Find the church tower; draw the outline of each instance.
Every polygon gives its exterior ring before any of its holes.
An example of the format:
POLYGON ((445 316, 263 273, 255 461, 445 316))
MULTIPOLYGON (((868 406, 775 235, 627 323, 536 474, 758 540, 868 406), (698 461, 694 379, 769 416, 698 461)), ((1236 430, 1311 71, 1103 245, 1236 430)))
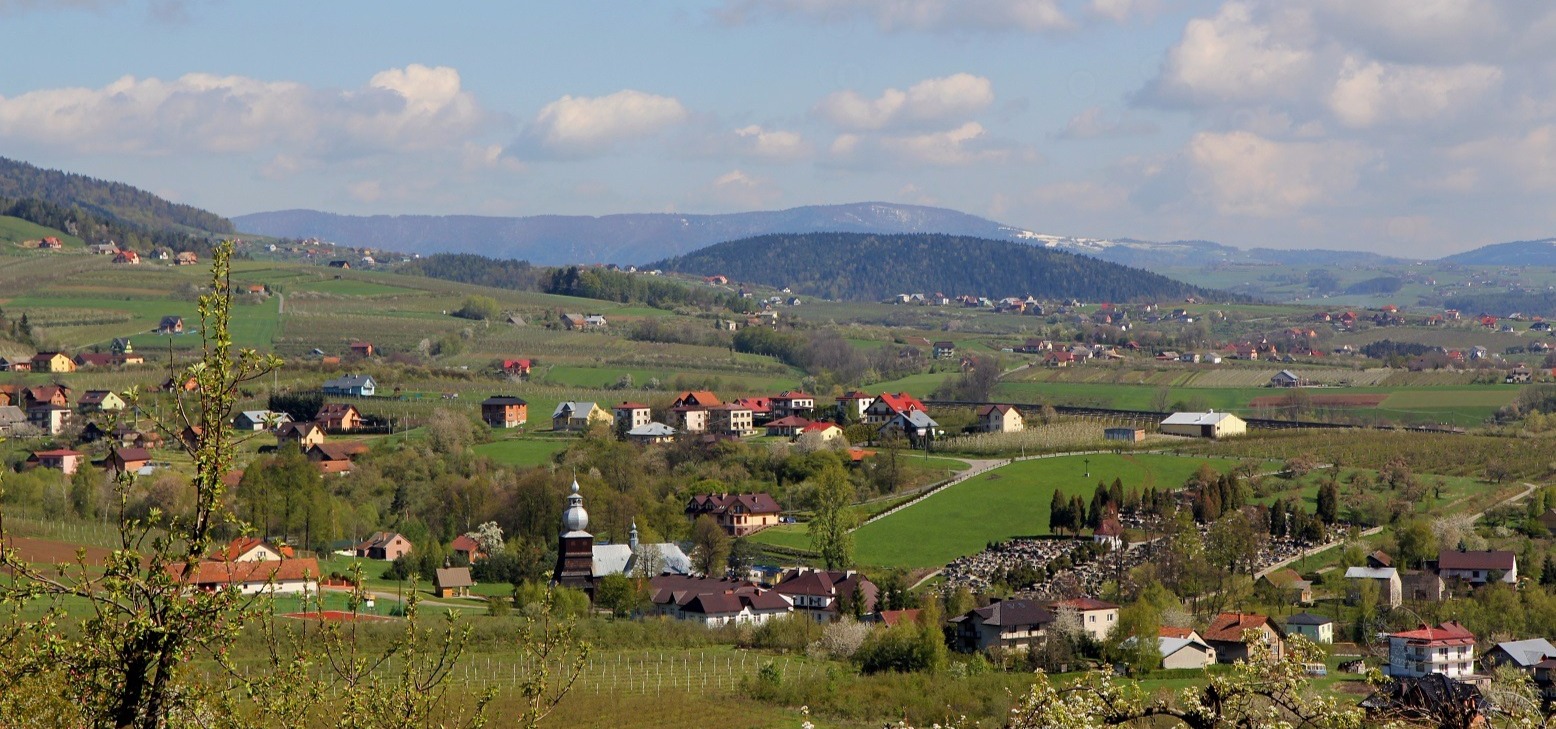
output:
POLYGON ((579 492, 579 486, 575 476, 568 499, 568 506, 563 514, 558 549, 558 560, 552 580, 553 584, 585 590, 592 594, 593 580, 593 536, 585 530, 588 525, 588 515, 582 505, 583 499, 579 492))

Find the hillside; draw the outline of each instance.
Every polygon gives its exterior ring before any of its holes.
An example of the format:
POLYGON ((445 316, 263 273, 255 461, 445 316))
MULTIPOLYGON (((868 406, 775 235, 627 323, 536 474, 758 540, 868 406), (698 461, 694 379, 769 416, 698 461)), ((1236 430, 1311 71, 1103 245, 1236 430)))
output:
POLYGON ((231 221, 201 209, 168 201, 151 193, 124 183, 101 180, 77 174, 40 168, 27 163, 0 157, 0 198, 15 200, 37 200, 63 207, 78 208, 97 217, 115 220, 146 231, 178 231, 228 234, 234 231, 231 221))
POLYGON ((839 233, 803 235, 771 235, 726 242, 696 252, 655 263, 652 267, 699 275, 723 275, 734 281, 790 288, 799 293, 839 300, 880 300, 898 293, 913 292, 999 296, 1031 295, 1042 298, 1076 298, 1088 301, 1171 300, 1191 296, 1215 295, 1200 288, 1148 272, 1082 256, 1010 242, 950 235, 882 235, 839 233))
POLYGON ((1467 265, 1530 266, 1556 266, 1556 237, 1538 240, 1518 241, 1489 245, 1445 257, 1441 261, 1467 265))

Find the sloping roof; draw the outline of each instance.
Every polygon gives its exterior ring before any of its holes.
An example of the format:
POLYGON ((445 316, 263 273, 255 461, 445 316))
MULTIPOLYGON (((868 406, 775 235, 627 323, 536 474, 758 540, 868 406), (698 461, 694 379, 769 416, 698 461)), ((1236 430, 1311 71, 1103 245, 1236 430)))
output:
POLYGON ((465 567, 454 567, 450 568, 440 568, 435 571, 435 584, 440 589, 464 587, 469 587, 474 585, 469 568, 465 567))
POLYGON ((252 584, 256 583, 294 581, 306 579, 315 580, 319 577, 320 571, 316 560, 312 558, 295 558, 293 559, 236 562, 204 561, 198 563, 192 573, 185 579, 183 564, 173 564, 166 567, 170 574, 186 584, 198 586, 218 586, 230 584, 252 584))
POLYGON ((802 428, 811 424, 810 420, 799 416, 791 415, 767 423, 765 427, 774 428, 783 428, 787 427, 802 428))
POLYGON ((976 412, 977 417, 985 417, 991 414, 997 413, 1002 416, 1008 412, 1016 409, 1013 405, 1005 404, 990 404, 980 407, 976 412))
POLYGON ((351 375, 347 374, 330 380, 325 381, 323 387, 329 389, 353 389, 370 385, 376 386, 376 383, 370 375, 351 375))
POLYGON ((355 549, 364 550, 375 548, 381 548, 386 546, 397 537, 404 538, 397 532, 380 531, 374 533, 366 540, 358 545, 355 549))
POLYGON ((13 405, 0 406, 0 425, 21 423, 27 421, 26 413, 18 407, 13 405))
POLYGON ((1347 569, 1345 576, 1348 579, 1376 579, 1389 580, 1397 577, 1397 572, 1396 568, 1390 567, 1376 568, 1356 566, 1347 569))
POLYGON ((1323 625, 1334 624, 1334 620, 1325 616, 1302 612, 1290 616, 1285 620, 1286 624, 1291 625, 1319 626, 1323 625))
POLYGON ((758 514, 769 513, 779 513, 782 509, 768 493, 733 494, 697 494, 691 500, 692 507, 700 513, 723 513, 737 504, 742 505, 748 513, 758 514))
POLYGON ((1119 609, 1120 606, 1109 602, 1087 597, 1081 597, 1066 600, 1056 601, 1049 604, 1050 609, 1059 608, 1069 608, 1084 612, 1098 610, 1119 609))
POLYGON ((986 625, 1005 627, 1021 625, 1043 625, 1052 623, 1056 616, 1037 602, 1029 600, 1004 600, 972 611, 952 621, 963 621, 972 618, 986 625))
POLYGON ((919 618, 921 610, 917 609, 905 609, 901 610, 886 610, 879 613, 880 622, 891 627, 907 622, 916 622, 919 618))
POLYGON ((1169 626, 1160 626, 1158 632, 1160 637, 1177 638, 1185 638, 1197 634, 1192 628, 1188 628, 1169 626))
POLYGON ((1229 413, 1209 411, 1211 412, 1180 412, 1172 414, 1163 420, 1161 424, 1168 425, 1210 425, 1217 424, 1229 418, 1237 417, 1229 413))
POLYGON ((117 448, 112 451, 112 455, 117 456, 122 462, 147 461, 152 457, 146 448, 133 447, 131 448, 117 448))
POLYGON ((1288 567, 1268 573, 1265 577, 1271 584, 1284 589, 1305 589, 1311 586, 1311 582, 1302 579, 1301 575, 1288 567))
POLYGON ((1473 645, 1475 641, 1475 635, 1456 621, 1446 621, 1435 627, 1428 626, 1423 623, 1415 630, 1392 633, 1389 637, 1403 639, 1412 643, 1436 645, 1473 645))
POLYGON ((480 551, 480 546, 478 542, 467 534, 461 534, 451 541, 449 546, 451 551, 462 551, 474 553, 480 551))
POLYGON ((1500 649, 1521 667, 1527 668, 1540 662, 1548 656, 1556 657, 1556 645, 1543 638, 1537 638, 1515 641, 1509 641, 1496 644, 1495 649, 1500 649))
POLYGON ((594 402, 563 401, 558 404, 552 415, 553 419, 565 416, 571 418, 587 418, 597 406, 594 402))
POLYGON ((676 435, 677 431, 675 428, 661 423, 653 422, 635 427, 627 431, 627 435, 633 437, 670 437, 676 435))
POLYGON ((894 412, 899 413, 909 410, 926 410, 922 402, 915 397, 907 393, 883 393, 875 398, 875 402, 883 403, 894 412))
POLYGON ((786 400, 788 401, 804 399, 814 399, 813 395, 800 391, 785 391, 769 398, 774 401, 781 400, 786 400))
POLYGON ((617 404, 612 407, 613 410, 631 410, 650 409, 649 405, 641 403, 628 401, 617 404))
POLYGON ((1190 638, 1167 637, 1163 636, 1158 638, 1158 647, 1160 655, 1165 659, 1183 649, 1192 647, 1203 652, 1208 650, 1209 646, 1197 640, 1190 638))
POLYGON ((903 413, 899 413, 899 417, 915 428, 934 428, 940 425, 925 412, 921 410, 913 410, 903 413))
POLYGON ((516 396, 500 395, 495 395, 487 398, 480 403, 484 406, 498 406, 521 405, 528 405, 527 401, 516 396))
MULTIPOLYGON (((593 545, 593 573, 596 577, 611 574, 633 574, 637 568, 638 556, 628 544, 593 545)), ((688 575, 692 573, 691 560, 678 545, 671 543, 648 543, 639 545, 641 550, 658 551, 660 569, 657 575, 633 575, 653 578, 663 574, 688 575)))
POLYGON ((1513 551, 1489 550, 1485 551, 1452 551, 1442 552, 1439 556, 1439 569, 1480 570, 1513 570, 1516 564, 1516 555, 1513 551))
POLYGON ((309 449, 311 454, 316 453, 325 461, 349 461, 359 450, 346 443, 325 443, 316 444, 309 449))
POLYGON ((251 423, 262 424, 280 425, 291 421, 292 419, 288 413, 265 410, 251 410, 249 411, 242 411, 238 417, 245 419, 251 423))
POLYGON ((1267 616, 1250 613, 1220 613, 1201 635, 1208 641, 1213 641, 1241 643, 1243 639, 1243 631, 1251 629, 1255 629, 1272 624, 1267 616))

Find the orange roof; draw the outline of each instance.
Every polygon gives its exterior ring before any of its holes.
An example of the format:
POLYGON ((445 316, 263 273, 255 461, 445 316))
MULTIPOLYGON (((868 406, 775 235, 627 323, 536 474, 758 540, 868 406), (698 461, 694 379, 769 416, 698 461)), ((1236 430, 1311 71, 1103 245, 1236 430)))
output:
POLYGON ((1248 613, 1220 613, 1201 635, 1207 640, 1230 642, 1242 642, 1242 635, 1245 630, 1256 629, 1270 624, 1269 618, 1263 615, 1248 613))
POLYGON ((217 588, 232 584, 250 584, 270 582, 294 581, 304 579, 317 579, 320 573, 316 558, 297 558, 279 560, 236 562, 204 561, 197 563, 192 573, 184 575, 184 564, 167 565, 166 570, 179 582, 193 586, 207 588, 217 588))
POLYGON ((1168 626, 1161 626, 1159 629, 1159 637, 1172 638, 1187 639, 1194 633, 1193 629, 1168 626))

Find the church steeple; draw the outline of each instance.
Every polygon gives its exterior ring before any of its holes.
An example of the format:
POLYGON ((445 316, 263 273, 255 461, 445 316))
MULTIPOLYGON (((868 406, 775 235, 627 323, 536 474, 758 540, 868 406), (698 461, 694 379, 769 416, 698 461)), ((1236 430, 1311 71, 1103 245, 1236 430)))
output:
POLYGON ((584 507, 579 485, 575 475, 567 500, 568 505, 562 516, 558 548, 558 560, 551 583, 585 590, 592 594, 593 580, 593 536, 585 530, 588 525, 588 515, 584 507))
POLYGON ((634 519, 631 524, 629 535, 629 545, 631 549, 635 551, 639 545, 639 533, 634 519))

